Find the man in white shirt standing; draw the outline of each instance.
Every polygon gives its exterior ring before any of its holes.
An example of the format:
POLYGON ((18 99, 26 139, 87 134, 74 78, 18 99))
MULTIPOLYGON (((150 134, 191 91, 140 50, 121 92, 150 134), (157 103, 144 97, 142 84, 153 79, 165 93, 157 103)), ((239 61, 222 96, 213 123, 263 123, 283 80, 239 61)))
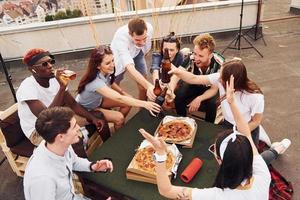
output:
POLYGON ((44 139, 36 149, 27 164, 24 177, 24 192, 26 200, 40 200, 44 199, 53 200, 87 200, 87 198, 74 192, 74 188, 72 180, 72 171, 100 172, 113 171, 113 165, 111 161, 107 159, 91 162, 84 158, 78 157, 74 152, 71 145, 79 141, 79 126, 74 117, 74 113, 69 107, 51 107, 43 110, 39 115, 35 125, 36 130, 42 137, 44 139))
POLYGON ((154 100, 156 96, 153 93, 153 86, 147 79, 147 68, 145 60, 145 54, 149 52, 151 48, 151 41, 153 32, 153 28, 150 23, 146 23, 143 19, 138 18, 134 18, 129 21, 128 25, 125 25, 119 28, 116 32, 111 43, 111 48, 114 54, 116 73, 115 71, 116 79, 115 81, 118 85, 124 77, 125 70, 128 71, 134 80, 137 82, 139 91, 139 99, 144 100, 148 97, 150 100, 154 100))

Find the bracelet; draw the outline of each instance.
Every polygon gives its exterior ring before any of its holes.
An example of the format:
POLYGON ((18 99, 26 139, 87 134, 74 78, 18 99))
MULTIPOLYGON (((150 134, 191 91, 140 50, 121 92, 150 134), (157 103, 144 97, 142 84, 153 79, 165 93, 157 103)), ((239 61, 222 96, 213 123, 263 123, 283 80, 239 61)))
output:
POLYGON ((92 169, 92 165, 96 164, 96 161, 94 161, 90 163, 89 168, 91 172, 96 172, 92 169))

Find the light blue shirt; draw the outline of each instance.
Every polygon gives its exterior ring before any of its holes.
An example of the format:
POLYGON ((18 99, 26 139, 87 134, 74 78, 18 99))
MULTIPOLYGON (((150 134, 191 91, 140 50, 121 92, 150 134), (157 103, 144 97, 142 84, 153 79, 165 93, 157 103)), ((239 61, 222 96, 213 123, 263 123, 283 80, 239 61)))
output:
POLYGON ((81 93, 76 96, 76 101, 88 110, 93 110, 100 106, 103 98, 103 96, 96 91, 96 90, 105 86, 111 87, 110 82, 110 75, 107 75, 106 78, 103 74, 99 73, 98 73, 95 79, 91 82, 87 84, 86 84, 84 89, 81 93))
POLYGON ((51 200, 84 200, 88 198, 86 198, 75 194, 72 179, 72 171, 90 171, 89 167, 91 162, 86 159, 78 157, 74 152, 71 146, 68 149, 63 156, 57 155, 47 149, 45 145, 45 141, 42 141, 40 145, 35 149, 33 154, 27 164, 24 177, 24 192, 26 200, 40 200, 44 199, 51 200))

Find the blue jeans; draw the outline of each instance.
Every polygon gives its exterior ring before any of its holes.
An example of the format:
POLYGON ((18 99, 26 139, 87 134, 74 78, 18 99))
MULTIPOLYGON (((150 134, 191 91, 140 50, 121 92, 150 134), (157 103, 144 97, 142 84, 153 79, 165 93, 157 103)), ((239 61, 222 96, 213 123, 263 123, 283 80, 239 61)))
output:
MULTIPOLYGON (((135 69, 139 72, 144 76, 147 75, 147 67, 143 51, 141 49, 139 53, 134 59, 133 57, 133 59, 135 67, 135 69)), ((115 77, 115 81, 118 85, 124 78, 124 76, 125 72, 124 72, 120 74, 115 77)))

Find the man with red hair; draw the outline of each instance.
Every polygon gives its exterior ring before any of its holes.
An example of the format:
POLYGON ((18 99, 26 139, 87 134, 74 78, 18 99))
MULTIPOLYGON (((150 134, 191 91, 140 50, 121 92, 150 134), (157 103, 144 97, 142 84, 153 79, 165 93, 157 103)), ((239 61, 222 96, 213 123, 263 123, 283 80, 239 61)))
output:
MULTIPOLYGON (((78 115, 85 118, 89 122, 95 125, 94 130, 97 128, 99 133, 104 142, 110 135, 108 125, 104 118, 102 113, 99 112, 95 113, 91 113, 86 110, 76 102, 67 89, 68 81, 62 78, 63 70, 58 69, 55 74, 53 66, 55 62, 54 56, 49 53, 49 52, 42 49, 35 48, 28 51, 23 58, 23 62, 28 66, 28 70, 33 74, 24 80, 23 80, 17 92, 18 108, 18 113, 22 130, 34 145, 38 145, 42 140, 42 138, 35 129, 35 124, 38 114, 43 110, 50 107, 59 106, 68 106, 78 115)), ((83 155, 82 150, 79 150, 82 156, 86 156, 85 151, 83 155)), ((75 152, 78 148, 74 148, 75 152)))

